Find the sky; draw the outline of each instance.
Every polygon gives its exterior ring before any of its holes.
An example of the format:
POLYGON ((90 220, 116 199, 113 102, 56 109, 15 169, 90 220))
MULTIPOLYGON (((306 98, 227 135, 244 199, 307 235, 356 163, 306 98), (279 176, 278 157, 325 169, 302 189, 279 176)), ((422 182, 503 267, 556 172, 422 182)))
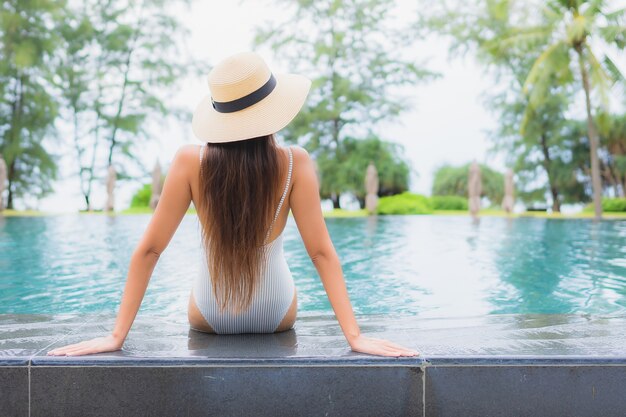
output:
MULTIPOLYGON (((418 43, 416 53, 429 69, 442 73, 439 79, 404 89, 403 94, 412 100, 413 108, 394 121, 381 126, 380 132, 383 138, 405 145, 405 156, 414 169, 409 190, 428 195, 431 190, 434 170, 443 163, 460 164, 473 161, 484 162, 497 169, 504 170, 504 157, 487 154, 490 144, 486 132, 496 126, 495 116, 487 112, 481 103, 481 97, 493 84, 493 79, 469 56, 464 59, 448 59, 448 45, 446 40, 433 36, 418 43)), ((207 74, 211 65, 234 53, 251 50, 254 27, 282 12, 269 1, 209 1, 194 1, 190 9, 180 7, 175 11, 190 31, 188 46, 194 57, 207 64, 207 74)), ((188 143, 200 143, 192 134, 190 122, 165 128, 154 128, 154 143, 139 150, 141 160, 150 168, 158 160, 166 170, 179 146, 188 143)), ((28 207, 51 212, 73 212, 84 207, 77 178, 71 173, 72 153, 69 149, 61 163, 61 180, 55 184, 55 193, 38 202, 28 201, 28 207)), ((188 108, 190 114, 203 96, 209 93, 206 75, 186 80, 171 101, 188 108)), ((132 195, 140 186, 139 182, 118 183, 115 206, 117 211, 129 207, 132 195)), ((93 194, 93 208, 100 208, 105 204, 106 194, 103 181, 98 181, 93 194)), ((290 72, 289 68, 282 67, 274 60, 271 51, 258 50, 274 72, 290 72)), ((413 16, 413 2, 398 1, 400 15, 413 16)))

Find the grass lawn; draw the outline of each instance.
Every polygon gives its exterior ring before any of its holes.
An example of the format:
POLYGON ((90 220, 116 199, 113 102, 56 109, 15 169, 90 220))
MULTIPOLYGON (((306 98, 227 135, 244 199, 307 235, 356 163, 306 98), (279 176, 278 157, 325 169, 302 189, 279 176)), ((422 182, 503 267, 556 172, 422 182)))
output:
POLYGON ((53 213, 49 213, 40 211, 32 210, 10 210, 6 209, 2 211, 0 211, 0 215, 3 216, 7 217, 26 216, 45 216, 55 214, 53 213))
MULTIPOLYGON (((578 213, 565 215, 560 213, 530 212, 518 213, 509 216, 514 218, 521 217, 531 217, 555 219, 567 219, 594 218, 594 212, 583 211, 578 213)), ((364 217, 368 215, 366 209, 354 210, 334 209, 330 211, 323 211, 323 216, 329 218, 364 217)), ((149 207, 140 207, 138 208, 130 208, 112 213, 101 211, 93 211, 89 212, 81 211, 76 214, 116 215, 152 214, 153 212, 149 207)), ((51 213, 33 210, 26 210, 22 211, 12 210, 5 210, 0 212, 0 216, 10 217, 19 216, 44 216, 64 214, 73 214, 71 213, 51 213)), ((449 216, 453 215, 457 215, 469 216, 468 211, 462 210, 435 210, 431 215, 449 216)), ((480 216, 508 217, 507 213, 502 210, 494 209, 485 209, 480 211, 480 216)), ((603 218, 608 219, 626 219, 626 212, 603 212, 603 218)), ((196 214, 195 208, 190 207, 186 214, 196 214)))

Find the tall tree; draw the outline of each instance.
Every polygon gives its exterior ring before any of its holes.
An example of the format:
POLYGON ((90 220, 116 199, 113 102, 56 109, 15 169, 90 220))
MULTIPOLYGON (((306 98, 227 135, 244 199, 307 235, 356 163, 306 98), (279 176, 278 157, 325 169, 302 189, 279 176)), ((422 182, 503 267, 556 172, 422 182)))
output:
POLYGON ((531 112, 527 111, 528 101, 521 91, 521 85, 518 79, 512 81, 504 91, 488 98, 488 106, 499 115, 498 127, 490 133, 495 150, 505 153, 507 162, 515 171, 518 179, 519 197, 526 203, 545 201, 546 193, 550 196, 553 212, 560 212, 562 203, 574 203, 588 200, 580 174, 580 165, 587 161, 581 141, 584 137, 576 127, 578 122, 570 120, 564 115, 571 99, 568 89, 559 87, 556 82, 549 97, 539 106, 531 112), (525 128, 520 132, 523 123, 525 128))
POLYGON ((524 43, 531 39, 533 43, 539 41, 541 49, 524 83, 524 92, 529 94, 528 113, 543 104, 549 96, 552 76, 567 70, 578 75, 578 81, 584 93, 590 155, 589 155, 594 208, 596 220, 602 217, 602 186, 598 153, 599 141, 596 123, 593 116, 592 92, 597 92, 598 104, 608 111, 609 97, 609 90, 614 83, 625 81, 623 76, 608 54, 600 52, 615 46, 622 51, 626 45, 625 9, 608 12, 607 2, 602 0, 549 0, 539 7, 540 22, 536 24, 521 24, 511 30, 508 35, 496 41, 494 48, 505 49, 517 43, 524 43), (591 47, 589 37, 595 38, 597 43, 603 44, 601 48, 591 47))
POLYGON ((91 197, 93 182, 96 176, 95 167, 98 145, 97 128, 93 127, 95 118, 94 111, 102 100, 92 86, 98 78, 96 73, 102 70, 103 54, 96 41, 96 30, 94 26, 94 16, 104 4, 98 1, 87 0, 81 3, 68 3, 64 9, 63 18, 59 30, 63 44, 56 56, 55 64, 57 77, 55 83, 59 92, 59 97, 62 104, 60 115, 67 122, 76 162, 81 193, 85 201, 85 210, 91 210, 91 197))
POLYGON ((58 38, 55 30, 58 23, 63 2, 48 0, 12 0, 3 2, 0 12, 0 152, 7 162, 8 190, 7 208, 14 208, 15 198, 28 195, 36 198, 44 196, 52 191, 52 181, 56 178, 57 168, 54 156, 50 154, 44 145, 44 140, 53 140, 54 123, 57 113, 57 104, 51 93, 50 82, 53 74, 49 66, 50 58, 58 48, 58 38))
MULTIPOLYGON (((581 185, 571 182, 578 175, 562 162, 567 153, 581 148, 569 128, 566 140, 558 128, 572 122, 565 121, 565 112, 571 108, 577 91, 584 90, 588 100, 591 87, 595 85, 601 104, 606 104, 607 90, 612 82, 623 79, 608 56, 604 56, 601 64, 588 46, 587 37, 591 34, 598 35, 606 45, 617 46, 618 50, 624 46, 623 10, 610 13, 604 12, 605 2, 599 1, 591 2, 562 0, 551 0, 547 2, 525 2, 506 0, 487 0, 461 3, 438 2, 432 6, 427 18, 420 22, 423 26, 453 36, 452 51, 466 52, 474 47, 479 58, 495 70, 498 80, 504 75, 513 81, 505 87, 513 89, 495 95, 488 101, 491 107, 500 113, 501 125, 494 136, 500 149, 506 149, 506 137, 517 137, 508 149, 509 155, 542 155, 534 159, 536 166, 542 165, 547 177, 554 210, 560 210, 561 191, 567 188, 570 195, 580 194, 581 185), (582 81, 587 75, 587 66, 591 72, 593 83, 582 81), (571 145, 572 149, 562 149, 565 144, 571 145), (520 133, 513 133, 515 125, 520 133), (577 47, 585 54, 578 54, 577 47)), ((593 183, 597 185, 597 174, 593 174, 597 161, 597 151, 591 149, 598 140, 588 139, 591 145, 588 153, 592 168, 589 172, 593 183)), ((588 135, 582 135, 579 139, 593 138, 596 132, 588 105, 588 135)), ((596 204, 601 187, 593 186, 596 204)), ((533 162, 524 161, 527 173, 532 167, 533 162)))
POLYGON ((167 116, 178 118, 184 117, 185 111, 165 102, 173 90, 186 74, 200 69, 185 52, 184 39, 189 33, 168 8, 180 2, 167 2, 160 0, 145 0, 134 2, 115 0, 88 0, 67 5, 62 32, 65 52, 59 55, 58 71, 61 94, 66 105, 65 117, 73 132, 73 147, 76 153, 81 189, 87 210, 91 210, 91 194, 94 180, 102 178, 110 166, 114 166, 122 179, 131 178, 133 167, 140 166, 140 176, 148 171, 141 163, 135 152, 135 146, 140 143, 145 145, 151 136, 147 126, 151 117, 158 116, 160 121, 167 116))
MULTIPOLYGON (((532 65, 535 45, 530 42, 516 44, 509 48, 494 48, 494 43, 509 33, 516 19, 528 18, 528 10, 515 2, 497 0, 464 4, 465 7, 452 7, 449 2, 439 2, 429 5, 417 27, 427 35, 433 32, 451 36, 450 55, 465 55, 471 51, 484 66, 485 72, 495 75, 497 82, 484 96, 484 104, 498 116, 498 126, 489 133, 495 151, 504 153, 508 164, 517 172, 519 195, 526 203, 546 199, 546 193, 551 197, 553 211, 560 212, 562 187, 557 181, 558 147, 560 140, 555 135, 564 123, 563 115, 568 103, 563 98, 567 91, 559 86, 554 76, 554 99, 532 112, 526 112, 528 101, 522 90, 525 79, 532 65), (538 180, 545 177, 546 182, 538 180)), ((461 6, 455 1, 453 6, 461 6)))
MULTIPOLYGON (((469 171, 470 163, 459 166, 443 165, 435 170, 432 191, 432 195, 437 196, 455 195, 467 198, 468 192, 469 171)), ((504 178, 503 174, 490 168, 486 165, 480 164, 481 179, 482 183, 481 192, 481 197, 487 197, 492 204, 500 204, 504 195, 504 178)))
MULTIPOLYGON (((265 45, 271 47, 276 57, 288 64, 290 70, 305 74, 314 81, 307 103, 293 122, 281 132, 286 141, 303 145, 313 156, 338 161, 342 142, 346 137, 365 138, 377 135, 373 132, 379 122, 393 119, 410 106, 407 98, 391 95, 393 87, 409 85, 434 78, 436 74, 404 56, 411 44, 412 38, 403 30, 405 25, 392 16, 396 8, 393 0, 296 0, 277 0, 273 3, 289 11, 286 20, 272 22, 271 27, 258 27, 254 42, 255 46, 265 45)), ((339 194, 348 189, 338 183, 328 184, 335 177, 321 175, 322 188, 334 189, 330 196, 335 207, 339 207, 339 194)))
POLYGON ((368 164, 373 161, 378 172, 379 184, 378 196, 386 196, 400 193, 408 190, 410 174, 413 169, 403 156, 404 147, 395 143, 382 141, 377 137, 372 137, 361 139, 347 137, 342 140, 336 153, 321 153, 317 160, 320 177, 327 179, 321 183, 320 194, 322 198, 329 198, 333 195, 337 195, 343 191, 351 192, 358 200, 361 208, 365 208, 365 198, 366 194, 364 179, 368 164))
POLYGON ((601 124, 600 134, 601 138, 601 145, 606 152, 601 152, 602 157, 600 161, 603 183, 608 188, 612 189, 614 195, 621 197, 626 197, 626 113, 607 115, 607 122, 601 124))

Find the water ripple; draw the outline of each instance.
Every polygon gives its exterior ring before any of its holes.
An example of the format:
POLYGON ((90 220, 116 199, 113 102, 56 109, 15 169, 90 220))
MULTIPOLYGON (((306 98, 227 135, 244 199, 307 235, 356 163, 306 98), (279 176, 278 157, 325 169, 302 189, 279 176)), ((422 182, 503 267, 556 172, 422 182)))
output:
MULTIPOLYGON (((357 314, 395 314, 428 317, 460 317, 515 313, 617 313, 626 311, 626 221, 567 220, 483 218, 477 224, 464 216, 385 216, 368 218, 328 218, 326 223, 339 256, 353 307, 357 314)), ((149 215, 115 216, 68 215, 49 217, 0 218, 0 313, 35 314, 114 311, 118 308, 131 255, 150 219, 149 215)), ((192 282, 199 270, 200 242, 197 216, 188 214, 184 219, 153 273, 141 310, 168 315, 177 320, 184 318, 192 282)), ((333 314, 318 273, 306 252, 294 221, 290 216, 285 232, 284 246, 287 259, 298 289, 299 314, 333 314)))

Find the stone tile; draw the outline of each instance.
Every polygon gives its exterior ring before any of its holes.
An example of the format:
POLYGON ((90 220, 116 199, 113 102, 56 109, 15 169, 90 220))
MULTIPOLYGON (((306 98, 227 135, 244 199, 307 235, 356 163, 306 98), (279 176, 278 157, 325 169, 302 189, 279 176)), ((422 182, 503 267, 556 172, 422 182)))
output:
MULTIPOLYGON (((493 315, 463 318, 390 317, 382 315, 366 315, 357 317, 362 333, 369 336, 386 339, 419 351, 422 357, 525 356, 584 357, 588 356, 626 358, 626 317, 573 315, 493 315)), ((294 329, 276 334, 251 335, 212 335, 192 330, 184 318, 138 315, 121 352, 111 355, 128 357, 181 358, 302 358, 325 357, 340 358, 371 357, 351 351, 334 316, 307 315, 304 311, 299 316, 294 329)), ((113 326, 115 314, 101 314, 58 316, 0 316, 0 357, 15 356, 44 355, 50 348, 108 334, 113 326)))
POLYGON ((74 416, 111 416, 115 415, 156 416, 216 415, 221 416, 301 416, 314 414, 324 416, 356 415, 361 416, 422 416, 422 375, 419 368, 385 366, 381 367, 273 366, 242 367, 230 366, 225 367, 185 366, 163 367, 40 367, 31 368, 31 413, 32 417, 53 415, 74 416))
POLYGON ((7 366, 0 366, 0 416, 5 417, 11 417, 16 416, 25 417, 29 415, 28 406, 28 367, 24 366, 19 367, 7 366))
MULTIPOLYGON (((334 360, 359 361, 384 361, 390 358, 352 352, 335 320, 327 317, 317 317, 301 318, 294 329, 274 334, 215 335, 194 330, 186 323, 164 318, 138 317, 135 321, 122 350, 99 355, 88 355, 98 362, 116 357, 128 363, 135 359, 144 363, 147 357, 157 361, 161 360, 196 361, 236 359, 241 360, 259 359, 289 362, 293 359, 303 359, 330 358, 334 360), (330 325, 335 322, 337 330, 330 325)), ((108 315, 99 315, 81 328, 64 337, 33 358, 33 363, 38 364, 49 359, 45 354, 53 348, 104 335, 114 326, 115 317, 108 315)), ((373 337, 386 337, 395 342, 410 346, 409 335, 399 333, 382 336, 379 329, 369 329, 367 322, 361 325, 362 331, 373 337)))
POLYGON ((496 365, 500 366, 537 365, 578 365, 582 366, 595 365, 626 365, 626 356, 608 356, 586 355, 478 355, 456 356, 448 356, 434 355, 422 357, 425 365, 442 366, 465 366, 496 365))
POLYGON ((426 417, 464 416, 468 417, 551 416, 614 416, 623 415, 626 408, 626 366, 554 366, 426 366, 425 388, 426 417))

